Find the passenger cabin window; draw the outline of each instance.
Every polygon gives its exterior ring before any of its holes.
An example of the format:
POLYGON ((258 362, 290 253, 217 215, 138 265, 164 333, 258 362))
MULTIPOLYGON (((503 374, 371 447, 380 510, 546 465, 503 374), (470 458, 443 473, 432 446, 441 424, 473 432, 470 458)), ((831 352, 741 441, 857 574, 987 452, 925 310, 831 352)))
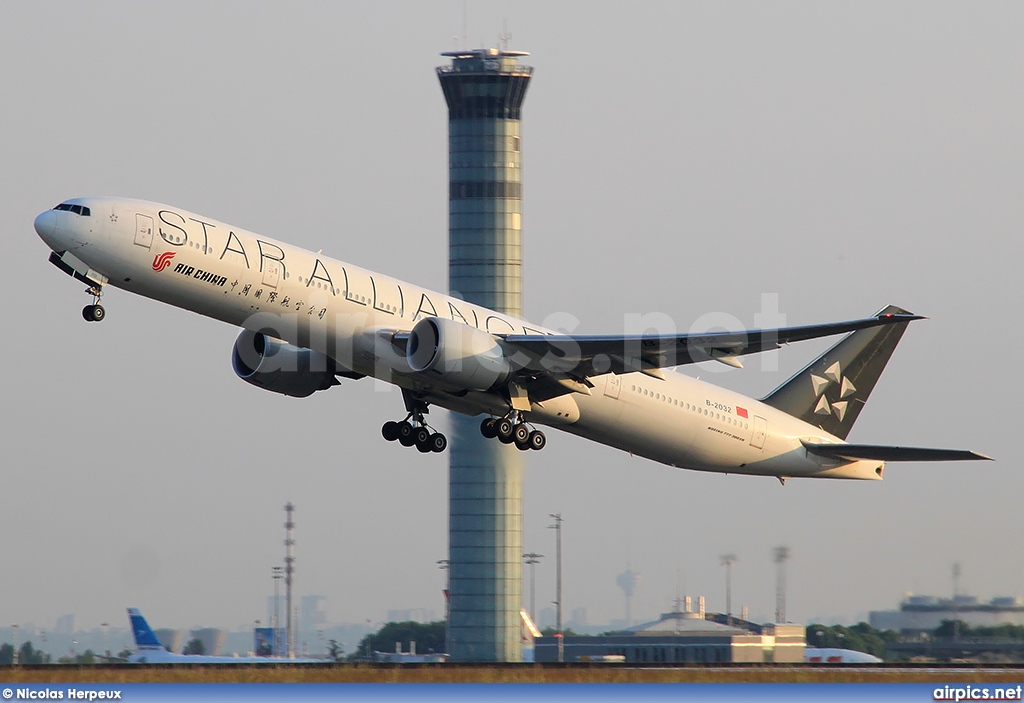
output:
POLYGON ((82 216, 91 216, 91 212, 90 208, 84 206, 67 203, 62 203, 52 209, 63 211, 69 211, 82 216))

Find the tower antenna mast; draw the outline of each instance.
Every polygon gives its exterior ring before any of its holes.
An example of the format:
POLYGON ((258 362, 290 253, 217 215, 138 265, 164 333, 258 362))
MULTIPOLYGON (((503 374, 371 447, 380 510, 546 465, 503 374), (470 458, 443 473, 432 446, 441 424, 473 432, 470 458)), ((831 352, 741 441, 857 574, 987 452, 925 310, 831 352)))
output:
POLYGON ((290 500, 284 507, 286 514, 286 539, 284 543, 286 547, 285 566, 286 608, 286 629, 285 656, 290 658, 294 651, 295 634, 293 630, 292 610, 293 594, 294 554, 294 543, 293 530, 294 526, 293 515, 294 507, 290 500))

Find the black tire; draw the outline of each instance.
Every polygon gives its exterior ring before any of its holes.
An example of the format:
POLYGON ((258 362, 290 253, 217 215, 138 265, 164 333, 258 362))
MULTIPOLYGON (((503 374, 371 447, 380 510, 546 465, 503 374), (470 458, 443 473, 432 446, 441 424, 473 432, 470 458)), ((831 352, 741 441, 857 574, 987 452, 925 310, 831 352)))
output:
POLYGON ((398 441, 404 446, 409 447, 415 444, 414 429, 408 421, 403 421, 398 424, 398 441))
POLYGON ((497 435, 496 425, 497 421, 493 418, 487 418, 481 422, 480 430, 482 435, 487 439, 495 438, 497 435))
POLYGON ((530 431, 527 425, 520 423, 515 426, 513 430, 512 437, 516 444, 524 444, 529 440, 530 431))
POLYGON ((446 437, 440 433, 436 433, 430 436, 430 447, 433 452, 438 453, 444 452, 448 444, 446 437))
POLYGON ((527 451, 531 448, 527 442, 520 443, 522 442, 515 441, 514 444, 519 451, 527 451))
POLYGON ((421 453, 431 453, 432 449, 428 438, 428 441, 423 443, 416 443, 417 450, 421 453))
POLYGON ((546 437, 544 433, 538 430, 530 433, 528 441, 529 448, 535 450, 542 450, 546 445, 546 437))
POLYGON ((512 422, 506 418, 503 418, 496 421, 494 426, 496 431, 497 437, 507 444, 512 440, 512 435, 514 428, 514 426, 512 422))
POLYGON ((413 434, 415 444, 419 446, 428 446, 431 434, 427 428, 421 426, 414 429, 413 434))
POLYGON ((389 441, 396 441, 399 437, 399 423, 392 421, 387 421, 382 427, 382 435, 385 440, 389 441))
POLYGON ((105 309, 100 305, 94 305, 92 312, 92 321, 98 322, 103 320, 105 317, 105 309))
POLYGON ((93 322, 94 320, 93 314, 95 306, 91 305, 88 305, 83 308, 82 313, 83 319, 88 322, 93 322))

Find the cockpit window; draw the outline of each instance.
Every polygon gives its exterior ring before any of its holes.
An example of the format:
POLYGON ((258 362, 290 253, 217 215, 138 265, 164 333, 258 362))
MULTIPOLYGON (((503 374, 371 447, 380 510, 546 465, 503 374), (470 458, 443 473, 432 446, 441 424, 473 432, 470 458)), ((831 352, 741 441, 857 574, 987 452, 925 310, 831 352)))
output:
POLYGON ((89 207, 67 203, 62 203, 52 209, 54 210, 69 211, 79 215, 88 217, 91 216, 91 211, 89 207))

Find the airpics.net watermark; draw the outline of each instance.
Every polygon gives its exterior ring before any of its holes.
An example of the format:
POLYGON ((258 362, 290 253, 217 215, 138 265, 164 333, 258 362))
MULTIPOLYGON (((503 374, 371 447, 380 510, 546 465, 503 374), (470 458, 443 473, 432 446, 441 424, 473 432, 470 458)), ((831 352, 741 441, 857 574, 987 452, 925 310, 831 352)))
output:
MULTIPOLYGON (((259 330, 269 337, 297 342, 300 347, 326 350, 327 353, 297 354, 288 349, 269 348, 260 343, 236 343, 235 354, 244 366, 265 373, 277 371, 328 372, 336 363, 345 368, 365 367, 368 361, 374 366, 376 379, 388 379, 392 373, 408 373, 406 351, 392 343, 368 313, 323 315, 301 312, 277 312, 261 311, 250 316, 243 325, 247 330, 259 330)), ((507 360, 514 367, 539 367, 557 373, 572 373, 573 368, 565 366, 568 359, 578 358, 581 349, 571 336, 578 333, 582 320, 569 312, 550 313, 536 328, 515 326, 512 316, 490 313, 484 318, 467 308, 445 315, 431 304, 428 310, 395 320, 395 330, 405 330, 430 317, 465 323, 465 337, 487 333, 488 338, 512 334, 541 335, 551 333, 561 336, 539 360, 515 351, 507 360)), ((751 328, 729 312, 713 311, 702 315, 683 328, 670 316, 664 312, 624 313, 621 335, 628 340, 617 357, 619 366, 634 361, 639 370, 641 354, 647 353, 639 338, 694 336, 718 332, 744 333, 751 328)), ((753 330, 772 330, 785 327, 788 317, 779 310, 779 294, 761 293, 760 310, 753 315, 753 330)), ((670 345, 660 352, 669 357, 659 366, 668 367, 692 361, 715 360, 697 341, 688 346, 677 349, 670 345)), ((769 351, 746 359, 743 365, 767 372, 779 371, 778 353, 769 351)), ((599 355, 588 362, 585 375, 600 374, 613 369, 612 357, 599 355)), ((701 374, 725 372, 734 364, 718 363, 701 367, 701 374)), ((390 384, 381 380, 376 385, 379 390, 390 390, 390 384)), ((473 347, 471 339, 464 346, 473 347)), ((615 333, 601 336, 615 337, 615 333)))
POLYGON ((1022 700, 1022 692, 1024 692, 1024 685, 994 687, 966 685, 961 686, 951 685, 934 688, 933 695, 933 700, 952 701, 968 701, 1013 700, 1018 701, 1022 700))

